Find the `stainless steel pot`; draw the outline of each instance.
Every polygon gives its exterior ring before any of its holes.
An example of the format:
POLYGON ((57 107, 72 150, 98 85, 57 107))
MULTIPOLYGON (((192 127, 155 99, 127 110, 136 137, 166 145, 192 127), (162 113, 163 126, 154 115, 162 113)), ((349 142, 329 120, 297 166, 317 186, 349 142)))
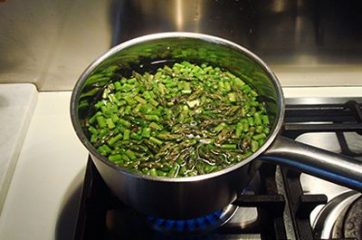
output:
POLYGON ((284 108, 284 100, 281 87, 276 77, 265 63, 255 55, 246 49, 232 42, 216 37, 201 34, 176 32, 148 35, 125 42, 111 49, 90 65, 81 76, 74 89, 71 101, 71 116, 73 125, 78 136, 88 150, 99 172, 110 189, 125 203, 143 213, 164 218, 181 219, 201 216, 222 208, 231 203, 247 184, 252 177, 257 166, 255 158, 286 165, 316 176, 357 190, 362 191, 362 164, 356 160, 302 144, 278 135, 283 124, 284 108), (117 65, 122 71, 127 72, 135 68, 142 69, 146 68, 153 64, 158 64, 170 60, 175 61, 188 60, 194 62, 205 62, 225 68, 244 79, 258 91, 261 100, 265 101, 271 124, 271 131, 265 143, 257 152, 238 164, 214 173, 192 177, 178 178, 153 177, 132 173, 114 164, 98 153, 88 140, 84 120, 91 109, 83 107, 91 104, 97 97, 85 93, 102 84, 94 81, 93 75, 103 71, 111 66, 117 65))

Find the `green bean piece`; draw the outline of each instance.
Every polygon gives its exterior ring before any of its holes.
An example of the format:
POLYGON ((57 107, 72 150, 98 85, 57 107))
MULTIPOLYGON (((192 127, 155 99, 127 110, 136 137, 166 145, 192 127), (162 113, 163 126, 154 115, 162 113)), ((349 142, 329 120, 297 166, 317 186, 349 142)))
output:
POLYGON ((95 122, 97 117, 102 115, 102 113, 100 112, 96 112, 96 114, 95 114, 91 117, 88 119, 88 123, 90 124, 94 124, 95 122))
POLYGON ((254 135, 253 138, 255 140, 265 139, 266 137, 267 136, 263 133, 259 133, 261 134, 254 135))
POLYGON ((111 118, 114 123, 116 123, 119 119, 119 118, 116 114, 112 114, 111 118))
POLYGON ((225 88, 225 89, 228 93, 231 89, 231 86, 229 82, 225 82, 224 84, 225 88))
POLYGON ((232 92, 233 93, 229 93, 228 96, 230 102, 235 103, 237 101, 236 96, 236 94, 232 92))
POLYGON ((158 145, 162 145, 164 143, 162 141, 154 137, 150 137, 150 141, 158 145))
POLYGON ((255 131, 257 132, 255 133, 262 133, 264 131, 264 127, 262 126, 257 126, 255 131))
POLYGON ((145 127, 147 128, 143 128, 142 132, 142 136, 148 138, 151 136, 151 128, 145 127))
POLYGON ((123 119, 119 119, 119 123, 124 126, 126 127, 130 127, 131 125, 132 124, 128 121, 123 119))
POLYGON ((254 118, 250 117, 248 118, 247 118, 249 126, 254 126, 255 125, 255 121, 254 118))
POLYGON ((91 125, 88 129, 90 133, 91 132, 93 134, 97 134, 98 133, 96 128, 95 128, 92 126, 91 125))
POLYGON ((154 106, 158 106, 159 103, 155 100, 153 98, 149 98, 148 101, 154 106))
POLYGON ((98 136, 96 134, 92 134, 90 139, 91 143, 96 143, 98 139, 98 136))
POLYGON ((123 159, 121 155, 119 154, 114 154, 116 155, 111 155, 107 158, 111 161, 114 162, 118 162, 118 163, 122 161, 123 159))
POLYGON ((111 129, 115 128, 115 124, 113 122, 111 118, 110 118, 106 120, 107 125, 109 129, 111 129))
POLYGON ((178 174, 179 168, 180 168, 178 164, 175 164, 171 169, 168 174, 167 176, 170 177, 176 177, 178 174))
POLYGON ((97 149, 99 153, 103 155, 107 155, 107 154, 111 153, 111 149, 106 145, 104 145, 106 144, 102 145, 97 149))
POLYGON ((124 112, 123 110, 124 115, 129 115, 131 112, 132 107, 128 105, 128 106, 125 107, 124 112))
POLYGON ((259 143, 257 141, 253 140, 251 142, 251 150, 252 152, 256 152, 257 151, 259 147, 259 143))
POLYGON ((241 135, 242 133, 242 123, 240 122, 238 122, 236 126, 236 133, 235 134, 238 139, 241 135))
POLYGON ((131 160, 135 160, 137 158, 136 155, 132 150, 129 149, 125 152, 126 154, 131 160))
POLYGON ((114 83, 114 86, 116 90, 121 90, 121 83, 117 81, 117 82, 114 83))
POLYGON ((254 119, 255 125, 259 126, 262 125, 262 120, 260 115, 261 114, 257 112, 257 113, 254 114, 254 119))
POLYGON ((243 130, 244 132, 248 132, 249 128, 249 123, 247 119, 243 119, 243 130))
POLYGON ((182 137, 180 134, 179 134, 163 133, 161 133, 157 135, 157 137, 163 140, 174 140, 178 139, 182 137))
POLYGON ((79 103, 82 111, 91 113, 85 122, 90 141, 96 148, 98 152, 119 166, 128 169, 131 173, 136 172, 156 177, 186 177, 215 172, 237 163, 250 156, 260 148, 265 142, 270 133, 270 122, 264 103, 260 101, 257 91, 248 84, 254 81, 252 77, 261 77, 256 74, 249 76, 250 69, 239 72, 238 76, 224 69, 203 63, 199 65, 184 61, 157 68, 151 72, 139 73, 134 71, 129 76, 123 75, 119 65, 110 66, 103 70, 98 71, 87 79, 87 85, 79 103), (94 102, 95 97, 100 98, 94 102))
POLYGON ((214 130, 215 132, 219 132, 225 128, 226 126, 226 124, 225 123, 221 123, 215 127, 214 130))
POLYGON ((135 96, 135 101, 136 99, 139 103, 146 104, 147 103, 146 100, 139 96, 135 96))
MULTIPOLYGON (((139 140, 137 141, 142 140, 143 136, 142 138, 142 135, 135 133, 131 133, 130 137, 133 139, 137 140, 139 140)), ((125 139, 123 140, 127 140, 129 139, 125 139)))
POLYGON ((207 173, 210 173, 216 170, 217 166, 207 165, 204 167, 204 171, 207 173))
POLYGON ((237 149, 237 145, 235 144, 224 144, 220 146, 222 147, 220 148, 227 149, 235 149, 233 150, 237 149))
POLYGON ((267 115, 262 115, 261 118, 264 125, 269 125, 270 124, 269 119, 267 115))
POLYGON ((149 172, 151 176, 158 176, 157 170, 155 168, 152 168, 152 170, 151 168, 149 172))
POLYGON ((118 141, 122 138, 122 134, 121 133, 109 139, 107 143, 111 146, 112 146, 118 141))
POLYGON ((97 116, 96 119, 100 128, 103 128, 107 126, 107 124, 105 118, 102 116, 97 116))
POLYGON ((153 129, 159 130, 163 129, 161 128, 163 127, 154 122, 151 122, 149 125, 149 127, 153 129))
POLYGON ((160 118, 156 115, 146 115, 143 117, 147 120, 159 122, 160 120, 160 118))
POLYGON ((130 136, 130 130, 129 129, 125 129, 123 135, 123 140, 129 140, 130 136))

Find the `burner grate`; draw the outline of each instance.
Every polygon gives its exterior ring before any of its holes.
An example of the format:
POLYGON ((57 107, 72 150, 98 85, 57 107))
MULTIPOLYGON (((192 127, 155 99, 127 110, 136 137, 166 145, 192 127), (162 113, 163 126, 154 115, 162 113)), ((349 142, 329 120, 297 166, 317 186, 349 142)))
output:
POLYGON ((293 171, 287 168, 281 168, 285 189, 285 193, 288 200, 288 204, 290 213, 293 217, 291 219, 293 225, 295 230, 296 239, 313 239, 313 233, 311 225, 309 219, 310 214, 315 207, 321 204, 327 203, 327 197, 324 195, 304 195, 302 187, 300 181, 300 172, 293 171))
POLYGON ((304 133, 319 132, 356 132, 362 135, 362 114, 361 105, 354 101, 349 101, 344 104, 331 104, 309 105, 286 105, 284 131, 284 135, 291 138, 295 138, 304 133))

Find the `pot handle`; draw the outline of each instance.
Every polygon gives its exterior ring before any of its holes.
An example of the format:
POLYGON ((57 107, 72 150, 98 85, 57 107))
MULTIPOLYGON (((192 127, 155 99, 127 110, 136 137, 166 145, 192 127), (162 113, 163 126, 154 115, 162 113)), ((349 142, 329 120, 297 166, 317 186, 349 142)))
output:
POLYGON ((281 136, 278 136, 272 144, 264 153, 260 158, 263 160, 272 161, 279 164, 285 165, 315 176, 356 190, 362 192, 362 162, 352 158, 324 150, 301 143, 295 141, 281 136))

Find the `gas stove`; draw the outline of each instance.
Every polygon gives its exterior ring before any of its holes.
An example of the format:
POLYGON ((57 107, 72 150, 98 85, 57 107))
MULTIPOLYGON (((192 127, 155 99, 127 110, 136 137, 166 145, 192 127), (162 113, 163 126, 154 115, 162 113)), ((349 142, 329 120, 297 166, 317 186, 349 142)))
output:
MULTIPOLYGON (((361 194, 337 185, 285 167, 264 162, 249 185, 231 205, 202 217, 194 219, 180 220, 161 219, 150 216, 145 216, 126 206, 113 195, 106 186, 90 159, 87 165, 82 197, 76 229, 75 239, 253 239, 362 239, 361 230, 361 194)), ((299 98, 297 99, 287 99, 286 114, 283 135, 301 142, 353 157, 362 161, 362 99, 351 100, 342 98, 330 99, 321 99, 299 98)))

